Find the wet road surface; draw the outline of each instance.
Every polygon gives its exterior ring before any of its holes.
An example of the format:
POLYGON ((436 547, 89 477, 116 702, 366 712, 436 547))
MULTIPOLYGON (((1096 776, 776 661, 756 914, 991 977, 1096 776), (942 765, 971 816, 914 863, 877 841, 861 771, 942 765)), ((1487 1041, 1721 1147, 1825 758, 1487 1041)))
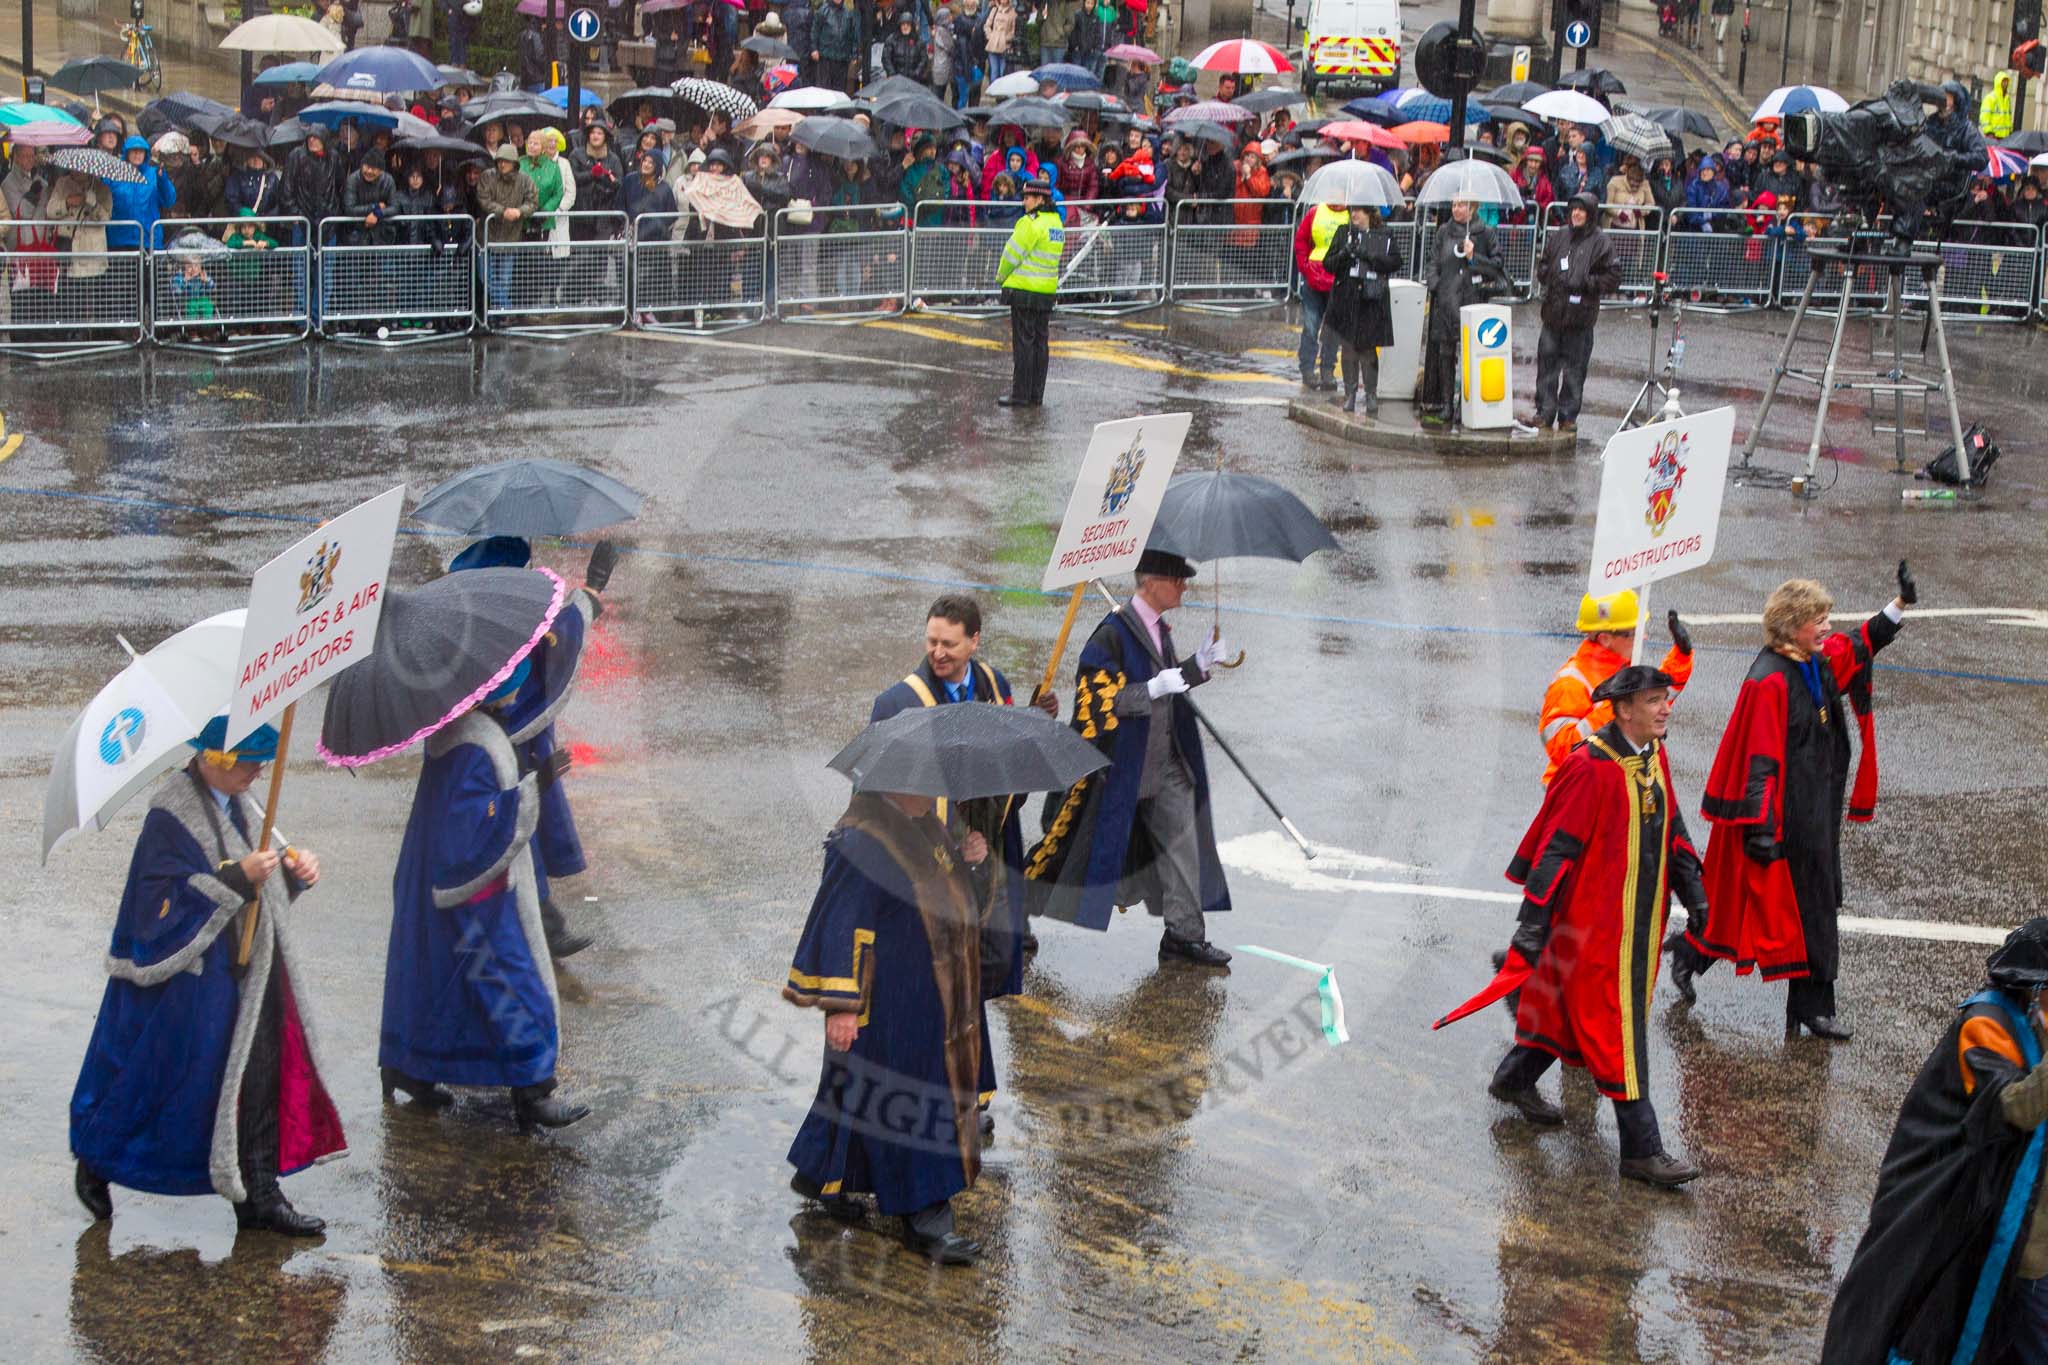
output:
MULTIPOLYGON (((1612 1112, 1575 1073, 1561 1087, 1568 1125, 1539 1134, 1482 1093, 1510 1026, 1499 1010, 1437 1035, 1426 1024, 1481 983, 1514 915, 1500 874, 1538 801, 1537 700, 1571 645, 1605 436, 1642 377, 1642 319, 1603 321, 1578 458, 1530 463, 1447 461, 1338 445, 1284 419, 1293 341, 1281 318, 1160 314, 1059 327, 1046 411, 1003 412, 1003 325, 921 317, 858 328, 766 327, 707 344, 647 336, 427 348, 395 358, 330 348, 218 363, 168 354, 0 374, 0 412, 27 440, 0 472, 0 860, 0 914, 16 963, 1 993, 0 1217, 15 1269, 0 1294, 11 1359, 1081 1359, 1706 1360, 1807 1358, 1858 1234, 1898 1096, 1987 950, 1926 936, 1941 924, 2004 928, 2037 911, 2048 870, 2038 753, 2048 707, 2042 477, 2031 443, 2048 344, 2029 328, 1957 329, 1965 417, 1988 420, 2010 451, 1980 505, 1909 508, 1859 401, 1839 404, 1829 434, 1840 477, 1817 503, 1731 487, 1715 564, 1655 591, 1695 620, 1702 660, 1671 726, 1674 769, 1688 808, 1756 642, 1762 597, 1794 574, 1828 582, 1844 623, 1888 599, 1895 559, 1912 557, 1924 600, 1879 670, 1880 816, 1847 836, 1850 914, 1939 924, 1904 937, 1847 936, 1840 994, 1854 1043, 1781 1042, 1782 989, 1717 971, 1690 1012, 1661 987, 1650 1071, 1667 1143, 1707 1169, 1681 1194, 1617 1183, 1612 1112), (287 1183, 330 1232, 313 1246, 236 1233, 225 1203, 117 1193, 113 1224, 91 1227, 70 1194, 65 1105, 103 983, 100 962, 140 810, 35 864, 49 746, 123 655, 244 596, 248 575, 315 517, 491 459, 543 453, 586 460, 648 492, 563 732, 578 756, 571 789, 594 869, 558 894, 598 943, 564 968, 563 1087, 595 1116, 539 1141, 517 1136, 503 1096, 475 1095, 442 1116, 380 1103, 374 1066, 390 878, 417 759, 347 775, 294 761, 281 824, 323 856, 328 878, 302 905, 299 935, 351 1155, 287 1183), (988 1250, 979 1270, 935 1271, 874 1232, 847 1231, 788 1194, 783 1154, 815 1083, 820 1024, 776 995, 845 786, 823 763, 917 659, 924 606, 943 586, 985 585, 985 654, 1023 687, 1043 666, 1060 610, 1032 590, 1091 425, 1143 410, 1194 411, 1186 468, 1215 461, 1284 481, 1327 518, 1343 548, 1303 567, 1237 560, 1222 567, 1223 624, 1250 661, 1203 692, 1202 705, 1326 857, 1305 868, 1242 780, 1210 756, 1237 907, 1210 934, 1338 964, 1353 1042, 1331 1049, 1317 1037, 1313 977, 1243 955, 1229 976, 1155 967, 1155 925, 1134 912, 1102 936, 1050 924, 1024 996, 991 1010, 1001 1079, 995 1145, 959 1220, 988 1250)), ((1746 432, 1782 317, 1688 319, 1687 406, 1733 402, 1746 432)), ((402 536, 397 580, 431 578, 461 541, 402 536)), ((1788 468, 1813 412, 1798 394, 1773 418, 1769 459, 1788 468)), ((588 549, 543 546, 541 559, 577 577, 588 549)), ((1220 595, 1206 572, 1184 613, 1194 623, 1220 595)))

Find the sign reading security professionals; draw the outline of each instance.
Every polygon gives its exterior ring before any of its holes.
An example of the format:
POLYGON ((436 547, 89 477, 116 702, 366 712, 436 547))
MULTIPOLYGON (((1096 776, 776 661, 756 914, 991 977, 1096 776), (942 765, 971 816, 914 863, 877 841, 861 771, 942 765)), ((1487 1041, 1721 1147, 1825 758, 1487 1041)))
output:
POLYGON ((1041 587, 1048 591, 1134 569, 1144 548, 1191 423, 1191 413, 1173 413, 1117 420, 1097 425, 1078 475, 1041 587))
POLYGON ((369 656, 381 614, 390 560, 406 491, 401 485, 330 521, 259 569, 253 577, 226 734, 228 747, 341 670, 369 656))
POLYGON ((1590 593, 1599 597, 1703 566, 1713 558, 1733 432, 1734 409, 1722 407, 1707 412, 1617 433, 1606 446, 1599 509, 1588 582, 1590 593))

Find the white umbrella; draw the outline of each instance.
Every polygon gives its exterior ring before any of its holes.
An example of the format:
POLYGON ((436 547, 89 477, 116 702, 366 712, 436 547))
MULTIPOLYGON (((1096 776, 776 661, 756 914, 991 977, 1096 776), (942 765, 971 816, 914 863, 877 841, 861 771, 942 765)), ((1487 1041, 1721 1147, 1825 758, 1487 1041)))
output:
POLYGON ((1521 107, 1545 119, 1562 119, 1576 124, 1595 125, 1603 124, 1613 117, 1612 111, 1597 100, 1579 91, 1566 89, 1546 92, 1526 101, 1521 107))
POLYGON ((778 94, 770 101, 770 108, 789 109, 806 112, 815 111, 827 111, 850 108, 854 101, 842 92, 819 87, 798 87, 778 94))
POLYGON ((1300 202, 1304 204, 1327 204, 1339 207, 1362 207, 1390 210, 1402 204, 1403 197, 1398 183, 1386 169, 1370 161, 1353 159, 1334 162, 1319 168, 1306 179, 1301 190, 1300 202))
POLYGON ((2030 159, 2029 165, 2033 167, 2041 167, 2048 166, 2048 152, 2037 154, 2030 159))
POLYGON ((984 97, 993 100, 1037 93, 1040 84, 1030 71, 1016 71, 988 83, 984 91, 984 97))
POLYGON ((1781 118, 1787 114, 1813 111, 1840 112, 1849 108, 1845 98, 1833 90, 1821 86, 1797 85, 1775 89, 1761 102, 1750 121, 1754 122, 1767 118, 1781 118))
POLYGON ((1429 176, 1416 196, 1417 206, 1466 200, 1514 209, 1522 207, 1521 193, 1506 170, 1486 160, 1466 159, 1443 164, 1429 176))
POLYGON ((289 14, 269 14, 246 20, 230 32, 219 46, 225 50, 268 52, 337 54, 345 50, 341 39, 313 20, 289 14))
POLYGON ((56 845, 76 830, 104 828, 127 801, 165 772, 182 765, 193 754, 187 742, 229 704, 247 610, 235 608, 187 627, 132 662, 109 682, 75 720, 57 749, 45 794, 42 851, 44 862, 56 845))

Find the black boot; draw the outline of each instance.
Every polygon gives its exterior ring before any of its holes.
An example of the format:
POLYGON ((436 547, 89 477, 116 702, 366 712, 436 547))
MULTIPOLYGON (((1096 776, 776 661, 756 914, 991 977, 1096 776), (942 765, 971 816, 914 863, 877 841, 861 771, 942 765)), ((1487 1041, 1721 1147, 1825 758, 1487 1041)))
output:
POLYGON ((587 948, 594 941, 587 935, 576 933, 569 928, 564 914, 552 899, 548 898, 541 901, 541 917, 550 955, 557 960, 565 959, 587 948))
POLYGON ((1688 1006, 1696 1004, 1697 1000, 1695 984, 1696 968, 1690 945, 1681 939, 1672 950, 1671 980, 1682 1001, 1688 1006))
POLYGON ((1365 401, 1365 414, 1370 419, 1376 419, 1379 412, 1379 404, 1375 387, 1367 389, 1365 401))
POLYGON ((444 1108, 454 1103, 453 1095, 435 1083, 420 1081, 390 1067, 380 1067, 380 1077, 383 1100, 391 1103, 396 1093, 403 1093, 410 1102, 431 1109, 444 1108))
POLYGON ((1163 933, 1158 953, 1159 960, 1182 959, 1202 966, 1227 968, 1232 956, 1204 940, 1182 938, 1169 930, 1163 933))
POLYGON ((1347 390, 1342 406, 1342 410, 1348 413, 1355 413, 1357 409, 1357 389, 1353 387, 1347 390))
POLYGON ((588 1116, 591 1111, 588 1106, 569 1103, 555 1098, 551 1095, 532 1095, 516 1089, 513 1093, 516 1120, 521 1133, 531 1134, 536 1127, 555 1129, 566 1127, 588 1116))
POLYGON ((110 1219, 112 1208, 109 1183, 97 1175, 81 1160, 75 1165, 74 1190, 81 1203, 91 1215, 95 1222, 110 1219))
POLYGON ((294 1237, 312 1237, 321 1234, 326 1226, 323 1219, 297 1211, 280 1191, 273 1189, 247 1201, 235 1204, 238 1227, 243 1230, 264 1230, 294 1237))
POLYGON ((860 1200, 838 1194, 827 1194, 817 1183, 798 1171, 791 1177, 790 1188, 804 1198, 819 1203, 834 1220, 849 1225, 864 1225, 868 1216, 865 1206, 860 1200))

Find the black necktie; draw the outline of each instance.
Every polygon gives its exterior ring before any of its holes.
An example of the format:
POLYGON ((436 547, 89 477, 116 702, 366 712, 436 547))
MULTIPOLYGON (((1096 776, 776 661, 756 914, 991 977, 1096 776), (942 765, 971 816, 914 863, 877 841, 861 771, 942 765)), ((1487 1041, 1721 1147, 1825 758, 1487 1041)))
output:
POLYGON ((1158 621, 1162 662, 1162 668, 1170 668, 1174 666, 1175 658, 1170 628, 1163 618, 1158 621))
POLYGON ((235 830, 245 843, 250 842, 250 835, 239 800, 230 796, 227 805, 228 813, 235 830))

